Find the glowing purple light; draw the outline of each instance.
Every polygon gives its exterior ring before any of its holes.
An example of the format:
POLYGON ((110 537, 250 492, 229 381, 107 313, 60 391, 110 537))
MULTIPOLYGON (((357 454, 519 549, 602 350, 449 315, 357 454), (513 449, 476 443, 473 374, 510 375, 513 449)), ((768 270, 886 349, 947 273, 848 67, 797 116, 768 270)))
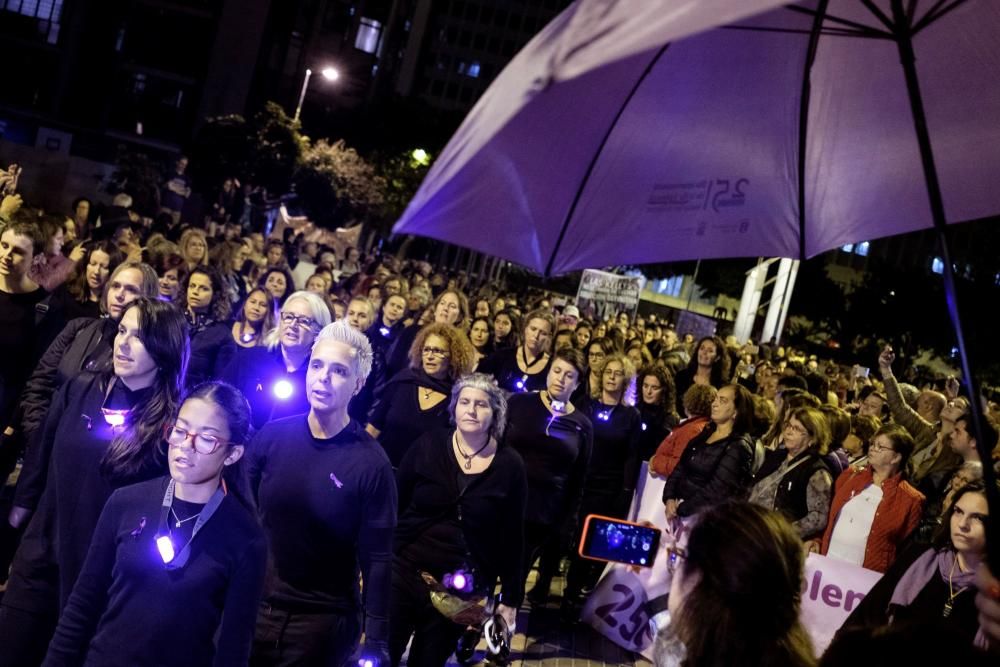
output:
POLYGON ((281 400, 287 400, 293 393, 293 385, 287 380, 282 379, 277 381, 273 386, 272 390, 275 397, 281 400))
POLYGON ((453 577, 452 582, 453 587, 460 590, 465 589, 467 582, 465 575, 460 572, 453 577))
POLYGON ((156 544, 160 555, 164 563, 169 563, 174 559, 175 555, 174 547, 169 537, 170 536, 160 536, 156 538, 156 544))
POLYGON ((105 420, 112 428, 122 427, 129 412, 129 410, 115 410, 106 408, 102 408, 102 412, 105 420))
POLYGON ((369 658, 362 658, 358 660, 358 667, 378 667, 375 661, 369 658))
POLYGON ((642 431, 646 431, 647 429, 647 425, 644 421, 642 424, 641 422, 641 429, 642 431))
POLYGON ((610 412, 608 411, 602 411, 597 414, 598 419, 602 421, 609 421, 610 417, 610 412))
POLYGON ((390 334, 390 329, 387 327, 384 326, 380 327, 379 331, 383 337, 388 337, 390 334))

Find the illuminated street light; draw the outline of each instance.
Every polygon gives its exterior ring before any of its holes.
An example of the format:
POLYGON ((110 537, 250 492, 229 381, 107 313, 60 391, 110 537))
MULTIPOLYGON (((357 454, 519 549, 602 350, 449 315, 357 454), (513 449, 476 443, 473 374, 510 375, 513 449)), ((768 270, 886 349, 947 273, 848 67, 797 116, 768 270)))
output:
POLYGON ((418 148, 411 151, 411 156, 415 162, 420 165, 425 166, 430 162, 430 156, 424 149, 418 148))
MULTIPOLYGON (((299 122, 301 112, 309 81, 312 75, 312 70, 307 68, 300 93, 293 120, 299 122)), ((333 67, 325 67, 320 72, 324 79, 331 82, 336 81, 339 77, 339 71, 333 67)))
POLYGON ((336 81, 339 77, 339 71, 335 68, 331 67, 327 67, 322 70, 321 75, 328 81, 336 81))

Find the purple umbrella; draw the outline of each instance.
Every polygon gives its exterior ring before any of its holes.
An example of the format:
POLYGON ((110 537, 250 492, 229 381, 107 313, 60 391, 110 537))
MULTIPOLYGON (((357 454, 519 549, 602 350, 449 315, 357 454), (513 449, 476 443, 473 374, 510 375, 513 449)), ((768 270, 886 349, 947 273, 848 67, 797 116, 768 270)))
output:
MULTIPOLYGON (((944 232, 946 225, 1000 214, 1000 54, 995 47, 1000 28, 1000 3, 989 0, 809 0, 782 7, 772 0, 627 2, 578 0, 525 47, 484 94, 434 165, 394 231, 431 237, 508 259, 548 276, 583 268, 701 258, 760 256, 810 257, 838 246, 930 227, 939 230, 949 308, 970 389, 976 392, 956 303, 952 264, 944 232)), ((988 443, 977 437, 983 461, 989 461, 988 443)), ((998 545, 1000 522, 994 522, 990 545, 998 545)))

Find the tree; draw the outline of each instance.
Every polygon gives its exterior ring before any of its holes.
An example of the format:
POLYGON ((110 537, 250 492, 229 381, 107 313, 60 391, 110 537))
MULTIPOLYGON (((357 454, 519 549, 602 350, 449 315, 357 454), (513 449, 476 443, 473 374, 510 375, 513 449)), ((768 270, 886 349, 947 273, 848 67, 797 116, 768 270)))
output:
POLYGON ((321 139, 314 145, 305 149, 301 165, 294 176, 295 189, 305 212, 316 224, 329 227, 346 226, 378 213, 386 199, 386 180, 377 174, 375 168, 354 150, 346 146, 342 140, 331 144, 321 139))
POLYGON ((125 193, 132 197, 133 202, 132 209, 142 216, 155 217, 159 210, 159 188, 163 178, 160 166, 145 154, 122 145, 118 147, 116 158, 116 166, 107 189, 111 195, 125 193))
POLYGON ((402 215, 426 175, 431 163, 429 156, 419 161, 411 150, 406 152, 386 155, 378 153, 372 156, 372 162, 377 173, 385 182, 385 198, 377 217, 372 220, 375 230, 383 236, 388 237, 394 224, 402 215))
POLYGON ((303 163, 303 157, 309 146, 309 139, 300 133, 300 124, 285 114, 281 106, 274 102, 267 102, 264 110, 255 114, 251 126, 254 138, 254 149, 251 155, 250 166, 251 183, 265 187, 273 194, 281 194, 289 192, 296 172, 303 163))
POLYGON ((225 178, 234 177, 245 183, 251 181, 252 167, 256 160, 257 145, 254 128, 240 115, 234 114, 209 118, 199 131, 191 151, 191 174, 196 189, 203 192, 208 192, 219 188, 225 178))

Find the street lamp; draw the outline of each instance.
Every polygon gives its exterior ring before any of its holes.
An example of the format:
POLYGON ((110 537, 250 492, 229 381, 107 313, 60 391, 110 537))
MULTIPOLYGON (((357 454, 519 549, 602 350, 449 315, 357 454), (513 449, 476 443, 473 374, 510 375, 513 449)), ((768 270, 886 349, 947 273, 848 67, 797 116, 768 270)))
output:
MULTIPOLYGON (((311 69, 307 68, 300 93, 293 120, 298 123, 304 100, 312 73, 311 69)), ((336 68, 330 67, 326 67, 320 72, 324 79, 331 82, 336 81, 339 77, 339 72, 336 68)))

